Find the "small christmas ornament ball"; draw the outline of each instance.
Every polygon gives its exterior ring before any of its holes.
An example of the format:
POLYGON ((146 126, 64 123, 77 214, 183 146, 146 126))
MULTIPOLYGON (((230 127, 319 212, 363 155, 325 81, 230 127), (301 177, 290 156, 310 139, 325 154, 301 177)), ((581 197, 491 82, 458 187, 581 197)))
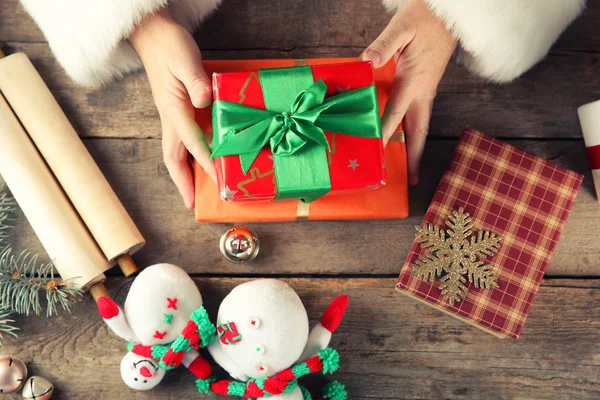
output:
POLYGON ((23 385, 27 376, 27 369, 24 362, 14 357, 7 355, 0 356, 0 393, 13 393, 18 391, 23 385))
POLYGON ((259 240, 255 232, 251 229, 246 227, 241 226, 230 229, 222 235, 220 242, 220 250, 224 257, 231 262, 238 263, 254 259, 257 255, 259 251, 259 240))
POLYGON ((38 376, 31 376, 26 382, 22 392, 23 398, 26 400, 46 400, 50 399, 54 391, 54 387, 52 383, 46 379, 42 377, 38 376))

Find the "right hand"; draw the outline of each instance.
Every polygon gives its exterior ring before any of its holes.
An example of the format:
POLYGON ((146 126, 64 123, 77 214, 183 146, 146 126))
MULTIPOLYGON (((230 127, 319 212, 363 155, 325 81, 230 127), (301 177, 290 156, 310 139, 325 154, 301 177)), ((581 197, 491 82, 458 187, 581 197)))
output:
POLYGON ((162 144, 164 161, 171 177, 178 189, 187 208, 193 208, 195 195, 193 175, 188 157, 188 151, 212 179, 216 182, 216 172, 214 164, 210 157, 211 152, 204 138, 203 133, 195 121, 195 108, 203 108, 209 106, 212 100, 210 80, 203 68, 200 50, 190 33, 171 18, 165 9, 146 18, 130 35, 130 40, 143 62, 152 89, 152 93, 160 116, 162 128, 162 144))
POLYGON ((457 40, 445 26, 444 22, 434 14, 423 0, 409 0, 393 18, 381 34, 363 53, 363 59, 372 61, 375 68, 379 68, 394 56, 396 60, 396 72, 393 87, 384 112, 382 131, 384 143, 389 140, 399 123, 404 119, 407 139, 407 147, 409 182, 413 186, 419 181, 419 166, 425 145, 433 103, 439 83, 457 44, 457 40))

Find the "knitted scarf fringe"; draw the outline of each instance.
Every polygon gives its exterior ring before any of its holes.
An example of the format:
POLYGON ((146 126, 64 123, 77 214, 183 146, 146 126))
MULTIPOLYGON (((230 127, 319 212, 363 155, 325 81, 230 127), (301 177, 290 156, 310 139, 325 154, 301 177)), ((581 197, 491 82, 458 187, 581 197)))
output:
MULTIPOLYGON (((196 380, 196 384, 198 391, 202 394, 214 394, 252 399, 263 397, 269 397, 292 392, 299 386, 297 381, 300 377, 321 371, 326 374, 335 372, 339 367, 339 355, 337 351, 331 348, 326 348, 320 351, 319 355, 309 359, 303 363, 295 365, 273 376, 249 380, 248 382, 242 382, 231 380, 218 380, 211 378, 204 380, 200 379, 196 380)), ((335 397, 330 400, 344 400, 340 397, 335 397)))
POLYGON ((204 307, 201 307, 191 313, 190 319, 179 336, 172 342, 168 344, 158 344, 150 346, 146 346, 130 342, 127 347, 129 351, 144 357, 151 358, 158 362, 159 367, 168 370, 178 367, 181 364, 184 354, 192 350, 197 350, 202 347, 206 347, 216 339, 216 327, 212 324, 204 307))

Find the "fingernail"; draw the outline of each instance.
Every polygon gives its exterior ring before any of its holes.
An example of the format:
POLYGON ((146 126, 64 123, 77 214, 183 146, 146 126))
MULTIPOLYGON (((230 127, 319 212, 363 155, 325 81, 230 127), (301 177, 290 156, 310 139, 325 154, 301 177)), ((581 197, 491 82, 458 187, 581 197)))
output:
POLYGON ((209 174, 211 178, 212 178, 215 183, 218 183, 216 172, 215 170, 211 170, 210 174, 209 174))
POLYGON ((372 61, 376 64, 378 64, 381 60, 381 55, 375 50, 371 49, 367 49, 365 52, 366 56, 372 61))
POLYGON ((201 89, 196 92, 194 106, 197 108, 204 108, 209 106, 212 102, 212 95, 211 88, 204 85, 201 89))
POLYGON ((205 108, 211 105, 212 103, 212 98, 209 93, 200 100, 196 106, 196 108, 203 109, 201 108, 205 108))

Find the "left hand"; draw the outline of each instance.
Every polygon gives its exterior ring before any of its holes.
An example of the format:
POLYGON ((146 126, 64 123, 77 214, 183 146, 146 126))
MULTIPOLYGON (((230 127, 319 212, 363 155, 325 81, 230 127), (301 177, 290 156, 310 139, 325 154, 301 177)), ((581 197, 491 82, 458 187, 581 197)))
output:
POLYGON ((407 146, 409 181, 412 186, 418 183, 419 167, 428 131, 432 108, 438 84, 455 49, 457 41, 445 27, 444 22, 434 15, 423 0, 409 0, 393 18, 381 34, 364 52, 362 58, 373 62, 375 69, 384 66, 392 57, 396 57, 397 65, 393 88, 385 108, 383 119, 383 137, 385 145, 404 118, 407 137, 407 146))
POLYGON ((195 121, 195 108, 204 108, 211 104, 211 82, 203 68, 201 53, 194 39, 188 31, 174 21, 166 10, 161 10, 142 21, 131 34, 130 41, 138 53, 144 65, 160 117, 162 126, 162 144, 164 161, 170 175, 181 195, 187 208, 194 208, 194 181, 188 157, 188 151, 216 183, 216 170, 211 158, 211 152, 198 125, 195 121))

